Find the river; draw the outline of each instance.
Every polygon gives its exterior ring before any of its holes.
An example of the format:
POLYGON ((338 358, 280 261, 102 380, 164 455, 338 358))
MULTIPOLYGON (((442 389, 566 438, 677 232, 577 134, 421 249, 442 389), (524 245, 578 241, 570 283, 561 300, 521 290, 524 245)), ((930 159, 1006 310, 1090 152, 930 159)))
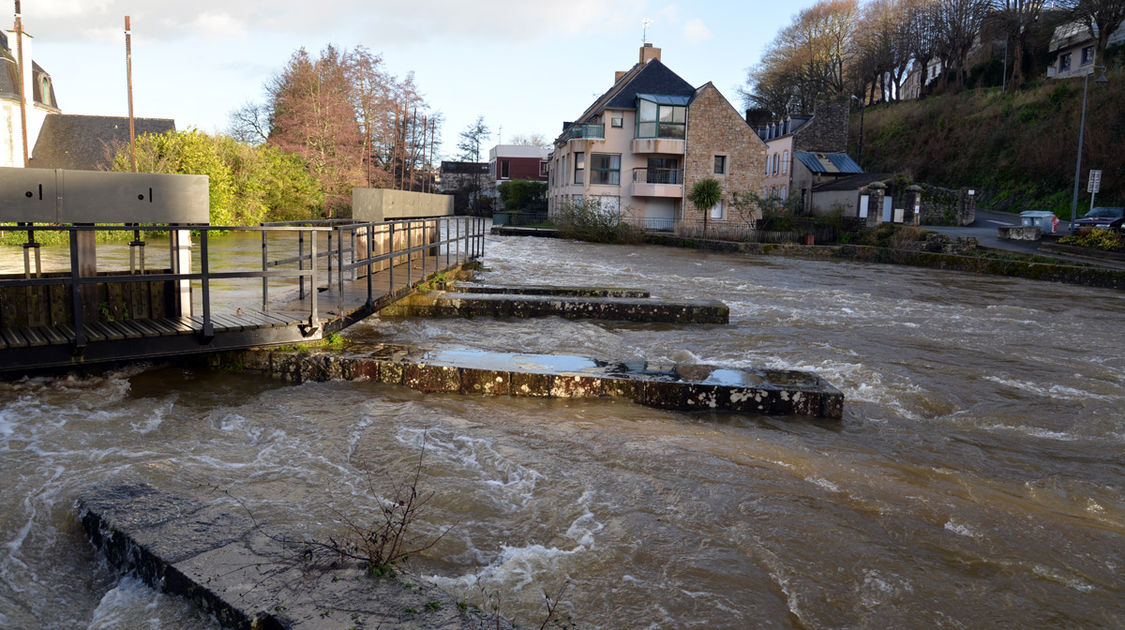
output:
POLYGON ((666 412, 613 401, 509 399, 427 394, 366 382, 283 384, 255 377, 142 365, 97 376, 43 377, 0 383, 0 453, 5 479, 0 491, 0 628, 213 628, 192 606, 109 571, 87 543, 75 518, 74 501, 83 490, 123 479, 186 487, 300 535, 326 536, 340 529, 335 513, 364 514, 393 480, 402 481, 422 455, 421 488, 434 494, 414 528, 422 537, 453 529, 408 566, 409 571, 489 610, 493 605, 524 626, 539 627, 545 590, 581 628, 858 628, 1125 627, 1125 292, 901 267, 720 254, 646 246, 605 246, 554 240, 488 237, 481 282, 518 284, 576 284, 649 288, 655 296, 724 300, 731 308, 730 325, 682 326, 561 320, 368 320, 347 331, 354 338, 425 346, 803 369, 819 373, 847 395, 843 422, 731 414, 666 412))

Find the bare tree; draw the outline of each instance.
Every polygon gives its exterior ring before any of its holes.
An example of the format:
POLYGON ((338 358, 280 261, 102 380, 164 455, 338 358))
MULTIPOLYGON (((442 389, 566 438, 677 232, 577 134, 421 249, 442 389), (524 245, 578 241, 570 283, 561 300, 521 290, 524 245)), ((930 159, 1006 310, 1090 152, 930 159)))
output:
POLYGON ((748 105, 757 105, 769 109, 776 115, 782 115, 794 109, 809 111, 815 102, 824 98, 847 94, 846 70, 855 52, 855 39, 859 16, 858 0, 822 0, 816 4, 801 11, 790 25, 783 29, 768 47, 761 63, 748 72, 748 87, 741 92, 748 105))
POLYGON ((536 133, 530 134, 518 134, 512 137, 509 144, 521 146, 547 147, 551 144, 542 134, 536 133))
POLYGON ((457 147, 461 151, 460 158, 464 161, 480 162, 483 143, 487 141, 491 133, 489 128, 484 122, 483 116, 478 116, 475 122, 470 124, 465 130, 460 133, 460 140, 457 147))
POLYGON ((230 124, 228 128, 229 135, 244 143, 251 144, 262 144, 268 140, 270 128, 270 116, 268 108, 262 103, 248 102, 230 114, 230 124))
POLYGON ((1023 73, 1022 69, 1024 53, 1030 28, 1038 19, 1045 0, 994 0, 993 7, 1006 33, 1007 44, 1012 56, 1011 80, 1007 82, 1007 91, 1016 91, 1023 82, 1023 73))
POLYGON ((938 0, 934 7, 934 23, 938 55, 946 69, 947 83, 951 81, 956 89, 960 90, 964 89, 968 54, 973 45, 982 24, 991 9, 991 0, 938 0))

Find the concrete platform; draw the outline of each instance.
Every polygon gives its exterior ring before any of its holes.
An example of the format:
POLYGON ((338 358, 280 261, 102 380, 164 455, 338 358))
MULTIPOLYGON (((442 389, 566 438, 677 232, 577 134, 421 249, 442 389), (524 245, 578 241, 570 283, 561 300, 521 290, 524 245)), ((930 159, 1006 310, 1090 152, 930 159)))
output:
POLYGON ((412 295, 381 310, 380 317, 513 317, 526 318, 556 316, 568 319, 594 319, 637 322, 720 324, 729 323, 729 307, 716 300, 664 300, 636 297, 589 297, 569 295, 523 295, 458 292, 433 292, 412 295))
POLYGON ((253 350, 222 355, 218 367, 258 372, 293 382, 363 379, 408 387, 421 391, 500 396, 619 399, 662 409, 731 411, 755 414, 802 416, 836 420, 842 418, 844 394, 816 374, 806 372, 736 368, 708 365, 659 365, 642 362, 616 363, 572 356, 498 353, 475 350, 430 351, 383 344, 367 347, 354 346, 343 352, 326 351, 311 353, 253 350))
POLYGON ((484 628, 511 628, 509 623, 481 613, 470 606, 460 610, 455 599, 437 588, 406 583, 395 577, 371 578, 356 563, 318 560, 302 554, 300 544, 282 542, 281 534, 259 526, 228 499, 210 502, 157 489, 144 483, 125 483, 106 489, 91 489, 78 499, 79 517, 92 543, 122 572, 135 572, 149 584, 168 593, 184 596, 215 616, 224 627, 248 630, 386 628, 461 630, 484 628))

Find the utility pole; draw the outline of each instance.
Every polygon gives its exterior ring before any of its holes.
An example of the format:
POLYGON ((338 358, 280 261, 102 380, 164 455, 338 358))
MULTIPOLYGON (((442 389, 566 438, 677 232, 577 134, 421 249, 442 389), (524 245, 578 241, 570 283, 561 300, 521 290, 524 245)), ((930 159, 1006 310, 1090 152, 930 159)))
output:
POLYGON ((23 49, 23 32, 20 0, 15 0, 15 21, 14 26, 17 40, 18 74, 22 139, 23 163, 25 168, 29 166, 29 149, 27 124, 25 72, 23 49))
POLYGON ((137 172, 137 164, 135 150, 135 125, 131 60, 131 36, 130 15, 125 16, 125 39, 128 101, 129 121, 130 155, 132 168, 133 173, 137 172))

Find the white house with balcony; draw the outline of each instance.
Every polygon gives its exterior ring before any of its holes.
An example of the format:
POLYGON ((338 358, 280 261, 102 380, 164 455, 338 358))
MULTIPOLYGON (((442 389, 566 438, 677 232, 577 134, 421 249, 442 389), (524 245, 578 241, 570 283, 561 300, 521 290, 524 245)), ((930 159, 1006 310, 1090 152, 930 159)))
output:
POLYGON ((673 229, 682 220, 702 220, 704 210, 691 208, 685 196, 695 182, 709 176, 721 181, 724 201, 707 211, 709 220, 721 221, 734 220, 728 203, 733 192, 759 191, 766 147, 732 105, 709 83, 697 89, 660 62, 660 49, 646 43, 640 50, 640 60, 630 70, 616 73, 613 86, 587 108, 577 120, 564 123, 549 160, 548 210, 554 216, 563 205, 579 199, 597 199, 606 212, 618 212, 626 220, 650 229, 673 229))
MULTIPOLYGON (((1057 26, 1049 43, 1049 52, 1054 54, 1053 62, 1047 68, 1047 77, 1059 79, 1084 76, 1092 72, 1094 65, 1104 65, 1103 61, 1096 60, 1097 26, 1093 24, 1089 26, 1083 21, 1073 21, 1057 26)), ((1107 48, 1125 41, 1125 23, 1112 32, 1107 40, 1107 48)))

